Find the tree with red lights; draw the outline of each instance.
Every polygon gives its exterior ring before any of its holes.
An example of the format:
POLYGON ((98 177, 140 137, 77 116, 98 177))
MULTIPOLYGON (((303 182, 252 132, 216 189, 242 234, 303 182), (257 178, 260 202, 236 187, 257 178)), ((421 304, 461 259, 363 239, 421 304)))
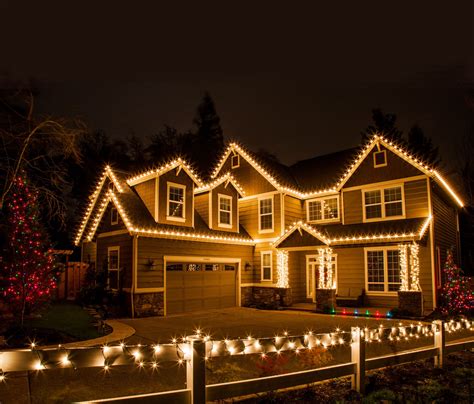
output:
POLYGON ((16 177, 13 183, 12 190, 7 203, 7 224, 9 228, 8 235, 8 251, 2 266, 3 275, 6 281, 1 294, 6 300, 14 313, 20 316, 21 324, 23 325, 25 315, 37 309, 51 298, 52 292, 56 287, 58 274, 47 235, 40 222, 37 193, 28 185, 28 181, 23 177, 16 177))
POLYGON ((454 315, 457 314, 466 313, 474 309, 474 293, 471 289, 468 279, 462 275, 461 269, 457 267, 454 261, 452 251, 448 251, 446 262, 444 268, 444 282, 442 290, 442 310, 444 314, 454 315))

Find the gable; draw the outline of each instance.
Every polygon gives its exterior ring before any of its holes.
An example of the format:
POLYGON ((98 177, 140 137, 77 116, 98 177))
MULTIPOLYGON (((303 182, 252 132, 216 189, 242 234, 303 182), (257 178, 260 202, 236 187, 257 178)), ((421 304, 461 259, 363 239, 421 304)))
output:
POLYGON ((234 152, 231 152, 226 159, 219 170, 213 177, 219 177, 225 173, 229 172, 245 190, 247 195, 253 195, 262 193, 275 191, 276 189, 267 178, 266 178, 239 153, 240 159, 239 167, 233 169, 231 165, 231 160, 234 152))
POLYGON ((374 153, 379 151, 376 145, 372 149, 352 174, 345 184, 343 188, 347 188, 356 186, 399 179, 416 176, 424 174, 423 172, 397 155, 393 152, 382 145, 380 145, 380 151, 385 151, 386 157, 386 165, 378 167, 374 167, 374 153))
POLYGON ((115 208, 113 202, 109 200, 107 207, 104 212, 97 228, 96 235, 97 234, 113 231, 122 230, 126 230, 126 227, 119 212, 117 210, 118 220, 118 224, 112 224, 111 218, 111 214, 112 208, 115 208))
POLYGON ((303 229, 300 231, 296 230, 282 241, 281 243, 277 245, 277 248, 304 247, 321 246, 327 245, 316 237, 312 235, 303 229))

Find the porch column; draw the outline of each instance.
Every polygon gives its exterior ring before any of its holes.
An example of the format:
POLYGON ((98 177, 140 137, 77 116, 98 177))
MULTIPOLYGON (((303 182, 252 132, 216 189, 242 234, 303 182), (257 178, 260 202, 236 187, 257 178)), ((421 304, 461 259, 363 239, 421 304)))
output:
POLYGON ((323 248, 318 248, 319 271, 318 282, 318 287, 316 290, 316 309, 320 311, 332 311, 336 305, 334 284, 332 274, 332 249, 328 247, 323 248))

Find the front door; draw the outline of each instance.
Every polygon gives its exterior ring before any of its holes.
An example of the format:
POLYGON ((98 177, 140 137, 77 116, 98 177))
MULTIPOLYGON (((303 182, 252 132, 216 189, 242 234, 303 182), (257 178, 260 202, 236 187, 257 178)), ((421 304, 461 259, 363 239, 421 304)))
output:
POLYGON ((306 258, 306 297, 314 302, 316 301, 316 292, 315 294, 316 286, 316 281, 318 274, 319 263, 318 262, 318 255, 307 255, 306 258))

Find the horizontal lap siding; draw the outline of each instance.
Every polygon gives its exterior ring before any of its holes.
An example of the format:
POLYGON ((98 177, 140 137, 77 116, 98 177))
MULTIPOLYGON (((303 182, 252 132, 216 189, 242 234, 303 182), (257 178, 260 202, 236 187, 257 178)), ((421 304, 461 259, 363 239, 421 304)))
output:
POLYGON ((252 271, 245 271, 245 262, 252 262, 253 254, 253 247, 229 244, 207 243, 192 241, 145 238, 138 238, 138 271, 137 278, 138 288, 156 288, 164 286, 163 271, 163 262, 164 256, 185 256, 208 257, 225 257, 240 259, 242 260, 241 276, 242 276, 242 283, 252 282, 252 271), (146 264, 150 260, 154 261, 154 265, 151 270, 146 264))
POLYGON ((86 263, 94 263, 95 265, 96 259, 96 243, 94 242, 83 242, 82 247, 82 261, 86 263))
POLYGON ((272 194, 267 197, 273 197, 273 209, 274 231, 270 233, 259 233, 259 205, 258 198, 253 198, 239 201, 239 208, 240 224, 242 225, 252 238, 257 239, 273 238, 281 236, 281 194, 272 194))
POLYGON ((209 226, 209 192, 205 192, 194 197, 195 210, 198 213, 208 226, 209 226))
POLYGON ((122 282, 121 286, 125 288, 130 288, 132 283, 132 237, 128 234, 123 234, 109 237, 102 237, 97 239, 97 261, 96 266, 98 270, 107 269, 108 251, 108 247, 120 246, 119 264, 121 271, 121 278, 122 282))
POLYGON ((424 244, 420 245, 419 252, 420 278, 419 276, 420 287, 423 293, 424 305, 424 310, 433 310, 433 281, 432 277, 431 254, 429 235, 424 244))
POLYGON ((404 183, 405 203, 405 208, 406 218, 428 217, 429 212, 427 181, 424 179, 421 180, 412 181, 404 183))
POLYGON ((354 190, 352 191, 343 191, 344 224, 349 224, 362 223, 363 219, 362 204, 362 195, 361 190, 354 190))
POLYGON ((291 288, 292 298, 293 302, 304 302, 307 300, 306 295, 306 254, 314 254, 314 252, 298 251, 289 251, 289 283, 291 288))
POLYGON ((126 229, 126 227, 120 215, 119 215, 117 224, 111 224, 111 210, 114 205, 110 201, 103 215, 100 223, 95 234, 98 235, 101 233, 126 229))
POLYGON ((152 216, 155 217, 155 203, 156 183, 156 179, 154 178, 137 185, 134 188, 140 197, 152 216))
POLYGON ((293 224, 293 223, 304 219, 303 202, 296 198, 286 195, 284 196, 285 224, 285 228, 287 228, 293 224))

